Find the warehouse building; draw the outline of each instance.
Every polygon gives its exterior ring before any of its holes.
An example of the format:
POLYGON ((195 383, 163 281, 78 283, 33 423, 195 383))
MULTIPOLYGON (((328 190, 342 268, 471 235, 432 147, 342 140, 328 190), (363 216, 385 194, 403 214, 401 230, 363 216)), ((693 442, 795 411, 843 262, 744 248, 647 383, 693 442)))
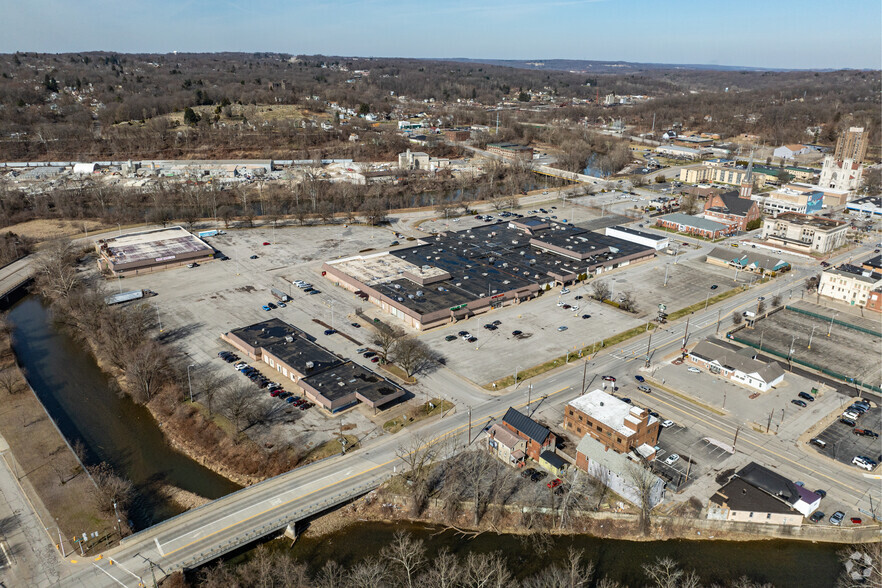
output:
POLYGON ((99 269, 109 271, 115 276, 137 275, 212 259, 215 252, 213 248, 181 227, 172 227, 129 234, 114 238, 98 240, 95 244, 99 257, 98 261, 99 269))
POLYGON ((360 255, 325 263, 322 269, 325 277, 417 329, 425 329, 465 319, 498 307, 517 304, 538 296, 542 290, 575 282, 608 270, 651 258, 656 254, 654 249, 573 226, 543 221, 533 216, 508 223, 500 222, 463 231, 442 233, 424 239, 416 246, 368 255, 360 255))
POLYGON ((507 160, 518 160, 530 162, 533 158, 533 147, 510 143, 492 143, 487 145, 487 151, 493 154, 498 155, 507 160))
POLYGON ((670 246, 670 241, 669 237, 654 234, 620 225, 606 228, 606 235, 612 237, 635 243, 642 246, 651 247, 657 251, 665 249, 670 246))
POLYGON ((737 224, 726 224, 682 213, 673 213, 656 218, 656 225, 677 231, 686 234, 696 235, 713 240, 722 238, 732 234, 738 230, 737 224))

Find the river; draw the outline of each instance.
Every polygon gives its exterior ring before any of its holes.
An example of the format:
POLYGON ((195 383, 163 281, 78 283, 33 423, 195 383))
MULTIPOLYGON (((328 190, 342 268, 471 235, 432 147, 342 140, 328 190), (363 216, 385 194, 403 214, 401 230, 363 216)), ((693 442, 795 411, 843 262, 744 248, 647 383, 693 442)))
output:
POLYGON ((286 552, 306 565, 314 575, 330 558, 347 567, 368 556, 377 556, 382 547, 390 543, 395 530, 404 529, 424 542, 430 560, 443 546, 462 558, 469 552, 484 553, 500 551, 505 555, 511 571, 521 580, 553 564, 564 564, 569 546, 583 551, 585 560, 595 563, 596 581, 605 576, 632 587, 647 585, 640 565, 653 562, 658 557, 672 557, 683 569, 696 571, 704 585, 728 583, 742 576, 780 588, 828 588, 833 585, 840 568, 836 554, 843 546, 834 544, 776 540, 740 542, 675 540, 642 542, 604 539, 582 535, 552 537, 552 543, 543 550, 522 536, 491 533, 482 533, 470 541, 455 531, 420 524, 363 522, 355 524, 328 535, 320 537, 301 536, 289 550, 290 541, 275 541, 271 548, 286 552))
POLYGON ((90 353, 54 325, 49 309, 35 296, 28 296, 10 310, 9 319, 14 325, 13 348, 19 363, 26 371, 28 381, 70 444, 81 441, 86 451, 85 462, 88 466, 107 461, 118 474, 132 481, 137 493, 129 516, 135 529, 141 529, 179 513, 181 509, 177 505, 158 499, 153 491, 157 483, 169 484, 207 498, 218 498, 238 489, 238 485, 202 466, 168 445, 157 423, 147 409, 134 403, 128 396, 117 394, 105 373, 100 370, 90 353))
MULTIPOLYGON (((181 512, 179 506, 155 499, 150 487, 157 482, 170 484, 208 498, 218 498, 239 488, 236 484, 214 473, 168 446, 156 422, 145 408, 116 393, 106 375, 99 369, 91 355, 53 324, 50 311, 35 297, 30 295, 14 306, 8 317, 14 325, 14 350, 20 364, 26 369, 29 382, 69 442, 81 441, 86 449, 86 464, 94 464, 104 461, 135 484, 137 495, 130 516, 136 531, 181 512)), ((780 587, 817 588, 832 586, 838 570, 836 554, 840 545, 775 540, 748 542, 694 541, 633 542, 577 536, 555 538, 547 553, 538 553, 516 535, 484 533, 469 541, 454 532, 416 524, 358 523, 324 537, 302 536, 289 551, 287 542, 272 542, 275 549, 284 549, 315 571, 331 558, 346 566, 367 556, 376 556, 397 529, 404 528, 425 542, 430 557, 444 546, 463 557, 468 551, 483 552, 501 550, 518 577, 526 577, 552 562, 561 562, 571 545, 584 550, 586 558, 596 563, 598 575, 609 576, 631 586, 645 583, 639 564, 653 561, 655 557, 671 556, 688 569, 695 569, 706 583, 745 576, 780 587)), ((247 552, 232 561, 249 557, 247 552)))

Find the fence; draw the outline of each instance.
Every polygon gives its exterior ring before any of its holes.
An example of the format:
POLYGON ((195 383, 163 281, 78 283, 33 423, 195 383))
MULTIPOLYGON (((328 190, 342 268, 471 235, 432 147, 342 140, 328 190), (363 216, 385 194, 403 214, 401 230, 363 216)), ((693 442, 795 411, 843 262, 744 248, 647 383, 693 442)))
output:
MULTIPOLYGON (((847 328, 863 332, 878 337, 882 337, 882 332, 863 327, 849 323, 833 318, 831 323, 847 328)), ((831 317, 826 316, 802 309, 787 305, 785 309, 794 312, 822 320, 827 321, 831 321, 831 317)))

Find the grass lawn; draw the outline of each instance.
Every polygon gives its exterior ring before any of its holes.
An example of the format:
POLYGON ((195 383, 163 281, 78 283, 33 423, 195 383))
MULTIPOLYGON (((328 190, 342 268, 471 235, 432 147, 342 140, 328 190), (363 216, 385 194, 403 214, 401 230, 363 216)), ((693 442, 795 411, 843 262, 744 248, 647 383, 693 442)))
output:
POLYGON ((405 427, 430 417, 441 414, 453 408, 453 404, 445 400, 438 398, 433 398, 429 401, 421 404, 408 411, 408 413, 387 421, 383 426, 384 430, 389 433, 396 433, 405 427))
MULTIPOLYGON (((342 453, 341 448, 340 436, 339 435, 334 439, 330 440, 316 447, 307 454, 300 465, 304 465, 316 461, 342 453)), ((348 451, 359 448, 358 438, 353 435, 342 435, 346 442, 346 450, 348 451)))

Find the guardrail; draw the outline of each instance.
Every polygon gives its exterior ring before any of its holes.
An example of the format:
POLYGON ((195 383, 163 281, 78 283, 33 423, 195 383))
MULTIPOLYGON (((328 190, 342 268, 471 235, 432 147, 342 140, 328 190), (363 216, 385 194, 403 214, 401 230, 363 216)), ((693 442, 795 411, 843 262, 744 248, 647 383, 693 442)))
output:
POLYGON ((374 490, 380 485, 380 480, 378 479, 360 485, 348 491, 338 493, 328 498, 297 510, 292 513, 278 517, 259 527, 237 535, 233 538, 207 550, 200 552, 196 555, 168 568, 167 573, 197 567, 248 543, 254 541, 285 528, 291 524, 374 490))

